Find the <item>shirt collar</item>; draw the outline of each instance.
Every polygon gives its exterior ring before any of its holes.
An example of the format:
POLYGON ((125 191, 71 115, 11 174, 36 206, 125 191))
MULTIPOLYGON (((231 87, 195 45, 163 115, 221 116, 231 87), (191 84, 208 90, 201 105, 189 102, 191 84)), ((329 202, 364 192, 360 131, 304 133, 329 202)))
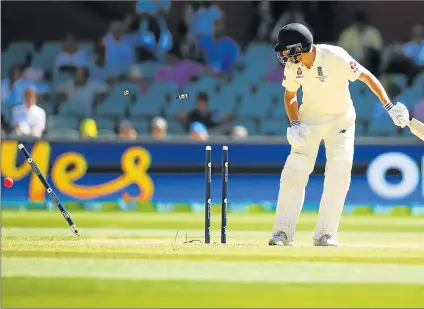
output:
POLYGON ((322 51, 320 46, 319 45, 315 45, 316 51, 316 55, 313 65, 314 66, 318 65, 321 61, 322 55, 322 51))

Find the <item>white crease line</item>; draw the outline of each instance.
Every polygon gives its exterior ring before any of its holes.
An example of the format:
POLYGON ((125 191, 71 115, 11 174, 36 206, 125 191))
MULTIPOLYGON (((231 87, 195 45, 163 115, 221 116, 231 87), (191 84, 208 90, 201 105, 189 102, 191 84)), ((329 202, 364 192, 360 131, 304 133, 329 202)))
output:
POLYGON ((190 261, 172 260, 156 261, 150 260, 72 259, 36 258, 2 258, 2 277, 45 277, 49 278, 56 277, 83 278, 144 280, 196 280, 242 282, 265 282, 332 283, 382 283, 405 284, 424 284, 424 266, 418 265, 372 264, 305 262, 248 262, 190 261))

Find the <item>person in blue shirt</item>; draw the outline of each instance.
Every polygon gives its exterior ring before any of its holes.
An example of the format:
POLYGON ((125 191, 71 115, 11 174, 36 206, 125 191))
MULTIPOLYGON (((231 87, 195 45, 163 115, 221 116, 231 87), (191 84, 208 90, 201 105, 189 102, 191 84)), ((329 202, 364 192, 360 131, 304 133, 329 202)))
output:
POLYGON ((139 43, 143 51, 142 58, 151 59, 149 53, 159 60, 164 60, 167 52, 171 49, 173 45, 171 32, 168 29, 166 22, 166 18, 172 4, 167 0, 155 1, 139 0, 136 5, 136 13, 138 17, 139 27, 138 31, 139 43))
POLYGON ((215 21, 215 31, 214 36, 204 36, 199 39, 197 45, 204 63, 217 73, 223 73, 227 74, 231 73, 234 66, 239 58, 240 52, 240 48, 237 42, 225 34, 225 26, 223 20, 215 21))
POLYGON ((3 103, 10 104, 21 104, 23 101, 25 91, 28 87, 32 86, 36 86, 35 82, 28 81, 22 78, 23 74, 23 68, 19 65, 15 65, 10 69, 8 78, 1 79, 1 98, 3 103))
POLYGON ((419 66, 424 67, 424 25, 415 25, 412 30, 412 40, 408 42, 403 45, 403 51, 406 56, 410 58, 419 66))
POLYGON ((113 21, 110 26, 109 32, 104 36, 102 41, 104 49, 104 65, 108 72, 112 76, 118 76, 127 71, 130 67, 136 63, 136 49, 137 43, 133 37, 125 34, 125 28, 123 23, 119 21, 113 21))

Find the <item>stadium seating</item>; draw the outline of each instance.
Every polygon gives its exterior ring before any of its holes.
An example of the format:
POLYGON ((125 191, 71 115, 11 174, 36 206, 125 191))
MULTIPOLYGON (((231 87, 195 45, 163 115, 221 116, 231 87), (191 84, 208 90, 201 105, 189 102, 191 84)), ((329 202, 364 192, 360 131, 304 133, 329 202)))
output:
POLYGON ((67 129, 78 129, 79 123, 79 118, 70 116, 61 116, 49 115, 47 119, 47 129, 50 133, 51 132, 58 130, 62 128, 67 129))
POLYGON ((111 130, 103 129, 99 129, 98 132, 98 138, 104 139, 108 139, 112 140, 117 138, 117 136, 115 132, 111 130))
POLYGON ((242 119, 236 119, 233 123, 234 126, 239 125, 241 125, 245 127, 250 135, 256 135, 258 132, 257 125, 255 121, 247 119, 242 119))
POLYGON ((76 140, 80 138, 80 136, 77 130, 60 128, 57 128, 57 129, 50 131, 49 131, 44 135, 48 138, 53 139, 69 139, 76 140))
MULTIPOLYGON (((272 44, 264 43, 250 43, 240 58, 244 68, 236 71, 230 81, 209 75, 199 76, 182 88, 178 84, 153 82, 154 73, 165 64, 159 62, 149 61, 138 64, 144 78, 144 84, 133 82, 119 81, 115 83, 108 97, 98 104, 93 110, 78 108, 78 104, 69 100, 59 104, 54 90, 57 86, 73 79, 73 74, 54 71, 54 61, 61 48, 61 42, 43 42, 38 51, 32 42, 13 42, 2 53, 2 78, 6 78, 12 65, 24 62, 28 54, 32 55, 31 65, 52 72, 52 79, 37 85, 37 91, 45 94, 44 99, 39 101, 39 106, 45 110, 48 115, 47 132, 48 136, 78 138, 78 128, 79 120, 86 117, 92 117, 96 120, 101 138, 115 138, 119 120, 129 119, 134 125, 139 134, 150 134, 150 120, 157 115, 167 118, 169 133, 174 134, 186 134, 182 125, 174 119, 177 114, 188 111, 195 106, 196 96, 201 90, 209 94, 209 108, 222 113, 230 113, 234 115, 233 125, 244 125, 248 130, 250 135, 258 134, 280 136, 284 135, 288 122, 284 104, 284 90, 279 83, 263 82, 265 75, 275 67, 276 61, 272 44), (183 93, 189 94, 188 99, 182 100, 174 98, 183 93), (128 89, 129 95, 123 94, 128 89)), ((389 117, 383 117, 377 121, 373 121, 379 102, 375 95, 360 80, 349 85, 357 115, 356 136, 411 136, 409 130, 398 130, 389 117)), ((410 109, 424 96, 424 73, 420 73, 414 80, 411 86, 408 86, 408 78, 401 74, 390 74, 383 76, 384 80, 396 83, 402 92, 398 99, 410 109)), ((80 48, 92 56, 94 46, 92 42, 79 42, 80 48)), ((13 105, 2 103, 2 113, 10 121, 13 105)), ((303 94, 301 88, 298 92, 298 102, 302 104, 303 94)))

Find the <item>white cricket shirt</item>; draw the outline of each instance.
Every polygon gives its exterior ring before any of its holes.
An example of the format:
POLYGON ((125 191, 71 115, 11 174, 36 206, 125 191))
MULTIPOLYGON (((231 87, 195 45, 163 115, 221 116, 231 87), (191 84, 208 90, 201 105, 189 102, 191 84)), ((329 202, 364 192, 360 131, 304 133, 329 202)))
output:
POLYGON ((40 137, 46 126, 46 115, 45 110, 33 104, 29 109, 23 104, 13 107, 12 114, 12 126, 19 126, 23 134, 34 135, 40 137))
POLYGON ((310 69, 302 64, 293 64, 289 67, 284 67, 284 74, 282 84, 289 92, 296 92, 301 86, 303 92, 302 107, 302 111, 312 112, 318 114, 330 115, 345 114, 354 110, 349 88, 349 82, 356 81, 364 68, 356 61, 342 48, 337 46, 318 44, 316 46, 316 58, 310 69))

